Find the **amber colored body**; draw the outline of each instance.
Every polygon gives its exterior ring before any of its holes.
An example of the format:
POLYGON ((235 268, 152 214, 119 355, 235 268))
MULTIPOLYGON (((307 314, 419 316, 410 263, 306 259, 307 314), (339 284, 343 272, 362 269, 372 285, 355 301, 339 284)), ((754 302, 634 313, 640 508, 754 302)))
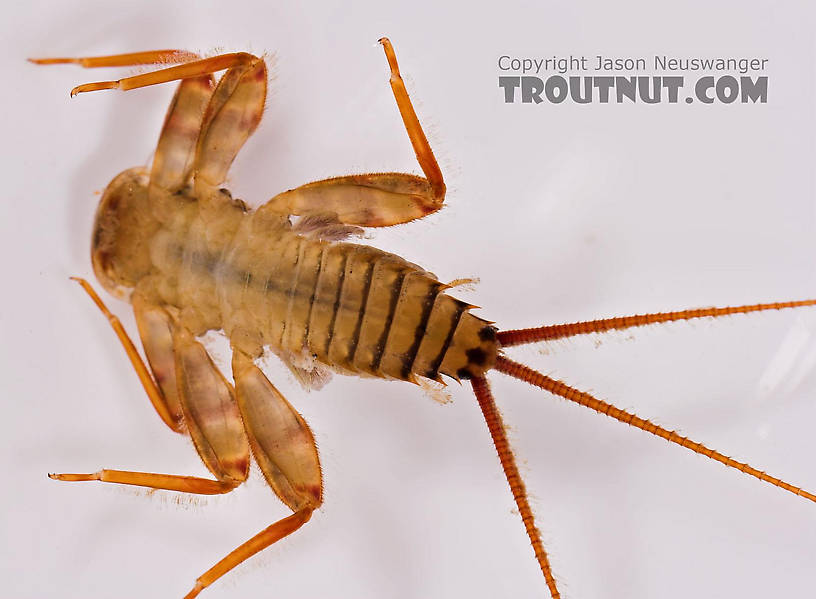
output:
POLYGON ((519 472, 484 373, 495 369, 815 502, 816 496, 508 359, 502 347, 662 322, 815 305, 816 300, 680 311, 499 332, 488 322, 471 314, 469 305, 448 295, 434 275, 394 254, 344 240, 366 227, 392 226, 419 219, 440 209, 446 196, 444 180, 404 87, 390 41, 382 38, 395 100, 424 177, 399 172, 352 175, 317 181, 279 194, 253 212, 221 187, 235 155, 260 122, 266 99, 267 73, 263 59, 242 52, 203 59, 186 52, 166 50, 90 58, 33 60, 38 64, 77 63, 87 67, 179 63, 183 64, 120 80, 84 84, 71 93, 117 88, 124 90, 181 80, 166 119, 150 171, 136 167, 120 174, 108 185, 97 211, 91 255, 96 277, 112 295, 131 301, 148 365, 141 358, 125 329, 86 281, 78 280, 111 323, 160 418, 174 431, 189 435, 212 478, 103 469, 96 473, 49 475, 63 481, 100 481, 199 494, 228 493, 246 480, 252 455, 272 490, 294 512, 238 546, 198 578, 186 599, 193 597, 238 564, 301 527, 323 502, 322 474, 316 444, 307 423, 253 362, 269 347, 306 386, 323 379, 322 371, 410 381, 469 378, 551 597, 560 597, 519 472), (223 330, 231 342, 234 385, 227 381, 196 337, 209 330, 223 330), (226 70, 216 85, 211 74, 226 70))
POLYGON ((446 287, 430 273, 396 255, 364 245, 333 241, 295 232, 288 216, 263 208, 254 212, 222 190, 217 190, 218 202, 204 203, 185 193, 167 194, 159 211, 151 201, 145 172, 134 168, 116 177, 105 191, 96 219, 93 254, 98 278, 110 289, 135 289, 151 303, 178 310, 181 324, 196 336, 211 330, 223 330, 233 345, 252 357, 260 356, 265 345, 292 365, 305 370, 323 365, 342 373, 413 381, 418 376, 437 380, 441 374, 457 379, 481 376, 494 364, 497 350, 494 328, 469 312, 469 305, 444 293, 446 287))
POLYGON ((181 80, 168 112, 150 171, 137 167, 121 173, 108 185, 97 209, 91 255, 95 276, 112 295, 131 301, 148 365, 144 363, 125 330, 86 281, 78 280, 111 322, 161 419, 174 431, 189 435, 214 480, 179 475, 106 470, 91 474, 58 474, 51 477, 71 481, 95 480, 201 494, 227 493, 247 479, 251 452, 271 488, 294 513, 257 534, 200 576, 187 597, 192 597, 236 565, 305 524, 322 502, 322 475, 315 441, 307 423, 253 363, 267 348, 276 354, 307 387, 325 380, 325 371, 409 381, 478 378, 495 365, 498 349, 495 327, 470 313, 471 306, 451 297, 434 275, 396 255, 344 240, 368 227, 391 226, 424 217, 442 207, 446 186, 404 87, 390 42, 383 38, 395 99, 425 178, 405 173, 376 173, 324 179, 281 193, 253 212, 222 187, 232 160, 262 119, 266 96, 267 76, 265 60, 243 52, 202 59, 183 51, 166 50, 84 59, 41 59, 38 64, 73 62, 87 67, 180 62, 177 66, 120 80, 79 85, 72 93, 114 88, 128 89, 181 80), (225 379, 195 336, 221 329, 231 341, 234 386, 225 379), (216 84, 211 73, 227 70, 216 84))

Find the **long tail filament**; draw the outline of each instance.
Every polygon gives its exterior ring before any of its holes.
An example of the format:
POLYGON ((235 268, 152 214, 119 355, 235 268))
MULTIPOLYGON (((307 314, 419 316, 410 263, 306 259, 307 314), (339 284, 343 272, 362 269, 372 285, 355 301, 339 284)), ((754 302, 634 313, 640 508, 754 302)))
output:
POLYGON ((612 405, 525 366, 500 355, 495 364, 496 370, 579 404, 624 423, 638 428, 714 460, 797 495, 816 502, 816 495, 771 476, 746 464, 742 463, 669 430, 663 428, 632 413, 617 408, 612 405))
POLYGON ((708 317, 718 317, 727 315, 816 305, 816 299, 798 301, 766 303, 732 307, 708 308, 638 315, 547 326, 534 328, 502 331, 498 331, 497 338, 503 347, 563 338, 583 334, 603 332, 611 330, 619 330, 651 324, 708 317))
MULTIPOLYGON (((655 424, 632 413, 625 411, 499 354, 494 369, 629 425, 638 428, 806 499, 816 502, 816 495, 772 476, 655 424)), ((816 305, 816 298, 798 301, 759 304, 731 307, 697 309, 639 315, 498 332, 497 339, 503 347, 564 338, 587 333, 620 330, 649 324, 727 315, 816 305)), ((488 427, 529 538, 553 599, 560 598, 548 559, 527 498, 525 486, 516 467, 514 457, 507 440, 503 423, 485 378, 473 378, 471 382, 488 427)))
POLYGON ((546 552, 541 541, 540 533, 535 524, 534 517, 527 498, 526 488, 517 468, 513 454, 506 436, 505 428, 486 379, 478 376, 470 380, 490 433, 504 472, 542 572, 553 599, 560 598, 546 552))

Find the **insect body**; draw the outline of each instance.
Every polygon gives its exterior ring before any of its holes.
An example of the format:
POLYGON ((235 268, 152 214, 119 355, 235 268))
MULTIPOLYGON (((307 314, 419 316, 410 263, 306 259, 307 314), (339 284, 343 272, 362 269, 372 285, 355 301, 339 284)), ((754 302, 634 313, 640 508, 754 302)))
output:
POLYGON ((107 288, 135 287, 141 298, 180 310, 180 323, 196 336, 214 328, 224 330, 234 347, 253 357, 261 354, 264 344, 293 363, 321 363, 344 373, 412 381, 417 376, 436 379, 441 375, 458 378, 481 376, 494 363, 497 349, 494 327, 469 312, 469 306, 445 293, 446 287, 427 271, 395 255, 364 245, 331 241, 298 233, 288 219, 266 207, 252 213, 221 190, 220 203, 211 208, 182 193, 172 196, 177 205, 175 218, 167 224, 153 218, 149 211, 140 222, 131 211, 143 211, 149 206, 148 181, 145 174, 133 169, 117 177, 105 193, 97 220, 95 258, 96 274, 107 288), (144 239, 139 248, 116 244, 131 238, 144 239), (135 232, 125 231, 130 222, 145 229, 135 232), (143 264, 145 270, 124 274, 136 264, 143 264))
POLYGON ((663 313, 502 332, 470 312, 471 306, 452 297, 436 276, 394 254, 343 240, 365 227, 391 226, 420 218, 441 208, 445 193, 444 180, 405 89, 390 41, 381 39, 390 66, 392 90, 424 177, 400 173, 352 175, 314 182, 280 194, 253 212, 221 186, 235 155, 260 122, 266 95, 267 75, 264 60, 242 52, 202 59, 190 53, 168 50, 94 58, 34 60, 41 64, 73 62, 87 67, 161 63, 181 64, 130 78, 78 86, 71 94, 111 88, 128 89, 181 80, 164 125, 150 172, 138 167, 121 173, 108 185, 97 211, 92 244, 92 262, 97 279, 111 294, 131 301, 148 364, 144 364, 126 332, 86 281, 78 280, 110 320, 160 417, 172 430, 189 435, 213 479, 104 469, 92 474, 53 474, 52 478, 69 481, 101 481, 200 494, 227 493, 247 479, 251 452, 273 491, 293 512, 238 547, 198 578, 188 597, 193 597, 238 564, 302 526, 323 501, 322 475, 316 445, 308 425, 253 362, 268 347, 306 384, 320 379, 326 369, 346 374, 412 381, 447 378, 470 380, 551 596, 560 596, 485 376, 492 368, 651 433, 816 502, 812 495, 506 358, 503 347, 661 322, 816 304, 815 300, 663 313), (227 382, 196 337, 210 330, 223 330, 231 342, 234 385, 227 382), (211 74, 226 70, 216 85, 211 74))

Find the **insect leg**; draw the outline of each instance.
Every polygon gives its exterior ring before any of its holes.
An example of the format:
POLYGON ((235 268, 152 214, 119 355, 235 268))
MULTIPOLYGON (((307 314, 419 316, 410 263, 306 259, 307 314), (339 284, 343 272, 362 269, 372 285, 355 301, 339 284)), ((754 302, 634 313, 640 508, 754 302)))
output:
POLYGON ((309 508, 304 508, 276 522, 253 537, 228 554, 198 578, 192 590, 183 599, 193 599, 205 588, 235 567, 247 559, 297 530, 310 519, 313 510, 309 508))
POLYGON ((197 143, 205 110, 212 94, 212 76, 210 74, 184 80, 180 83, 168 110, 153 160, 150 176, 150 194, 154 197, 161 191, 173 193, 184 187, 188 182, 192 171, 197 143))
POLYGON ((197 451, 205 465, 219 480, 245 481, 247 477, 249 468, 250 446, 238 408, 233 388, 214 364, 202 344, 196 340, 190 332, 178 323, 174 323, 173 336, 173 348, 180 401, 185 421, 197 451))
MULTIPOLYGON (((118 318, 111 313, 90 284, 82 278, 72 277, 72 280, 77 281, 88 294, 100 310, 107 318, 113 328, 141 382, 154 408, 164 423, 173 430, 177 432, 183 432, 182 418, 180 408, 169 403, 164 393, 156 383, 141 358, 137 350, 118 318)), ((153 326, 137 309, 137 325, 141 320, 140 330, 144 326, 146 335, 148 328, 153 326)), ((156 337, 157 342, 160 337, 156 337)))
POLYGON ((71 94, 110 89, 129 90, 179 80, 194 80, 195 83, 182 84, 171 106, 159 144, 151 175, 152 183, 171 191, 183 185, 193 165, 196 182, 214 188, 222 183, 238 151, 260 122, 265 104, 267 71, 264 60, 247 53, 232 53, 196 60, 197 55, 174 50, 91 58, 30 59, 37 64, 76 63, 85 66, 115 66, 161 62, 186 62, 177 66, 116 80, 88 83, 73 88, 71 94), (212 95, 210 74, 227 69, 212 95), (191 164, 193 146, 195 157, 191 164))
POLYGON ((440 205, 444 198, 446 189, 440 169, 413 107, 401 76, 393 47, 389 39, 384 37, 377 41, 382 44, 391 71, 390 84, 406 129, 420 165, 428 181, 433 192, 433 197, 440 205))
POLYGON ((263 113, 267 88, 267 71, 264 59, 241 53, 241 60, 232 63, 215 88, 204 115, 194 161, 194 175, 196 190, 200 197, 210 188, 218 188, 225 179, 229 168, 240 149, 259 124, 263 113))
POLYGON ((233 348, 233 373, 236 385, 237 400, 256 460, 269 484, 282 501, 293 510, 293 514, 271 525, 228 554, 200 577, 185 599, 191 599, 227 572, 253 555, 295 531, 311 518, 312 512, 322 503, 322 480, 316 445, 308 425, 254 364, 248 355, 233 348))
MULTIPOLYGON (((181 62, 185 63, 163 69, 116 80, 94 82, 80 85, 71 90, 71 96, 86 92, 110 89, 118 89, 125 91, 175 81, 203 76, 234 67, 251 64, 261 59, 247 53, 229 53, 189 62, 195 55, 178 51, 169 52, 179 52, 179 57, 184 60, 170 60, 166 62, 181 62)), ((52 64, 51 61, 64 62, 91 60, 96 59, 29 59, 38 64, 52 64)), ((125 64, 150 64, 156 61, 147 59, 142 62, 122 63, 125 64)), ((113 65, 89 65, 93 66, 115 66, 113 65)), ((152 52, 144 53, 149 58, 152 52)), ((132 55, 120 55, 126 57, 132 55)))
MULTIPOLYGON (((52 474, 51 478, 67 481, 98 481, 143 486, 160 489, 207 494, 228 492, 247 479, 249 464, 249 445, 231 386, 215 366, 203 346, 185 329, 171 320, 166 312, 145 302, 137 294, 135 298, 137 314, 149 348, 151 358, 162 366, 155 371, 164 376, 167 356, 172 355, 174 362, 174 380, 178 391, 176 408, 181 410, 181 420, 175 421, 169 405, 163 396, 161 388, 154 382, 119 320, 112 315, 87 281, 77 279, 110 321, 157 410, 172 429, 180 431, 185 424, 204 464, 213 474, 216 480, 184 476, 111 470, 106 469, 90 474, 52 474)), ((157 376, 166 386, 169 381, 157 376)))
POLYGON ((75 474, 71 473, 49 474, 50 479, 71 482, 96 481, 145 487, 149 488, 207 495, 228 493, 244 481, 213 480, 188 476, 103 469, 97 472, 86 474, 75 474))
POLYGON ((487 379, 480 377, 475 377, 470 380, 486 422, 503 469, 536 557, 551 595, 553 599, 559 599, 560 595, 556 585, 549 561, 540 536, 540 532, 535 524, 534 516, 529 504, 525 486, 516 465, 514 456, 506 436, 505 429, 501 416, 496 406, 487 379))
POLYGON ((426 179, 414 175, 399 173, 375 173, 337 177, 313 182, 279 194, 270 200, 259 209, 285 215, 310 216, 327 216, 339 223, 369 227, 382 227, 405 223, 421 218, 438 210, 442 203, 434 198, 430 185, 426 179))
POLYGON ((178 392, 175 359, 173 348, 173 325, 170 316, 164 308, 150 304, 144 300, 141 294, 135 292, 131 298, 135 318, 143 348, 154 380, 168 409, 172 414, 176 432, 182 433, 186 430, 178 392))
POLYGON ((86 68, 132 66, 139 65, 180 63, 197 60, 201 57, 194 53, 175 49, 160 50, 91 57, 57 58, 27 59, 32 63, 40 65, 65 64, 76 64, 86 68))
POLYGON ((408 222, 423 217, 440 209, 444 200, 446 188, 441 171, 419 121, 401 77, 393 48, 387 37, 378 40, 383 46, 391 71, 390 84, 405 127, 425 178, 403 173, 380 173, 344 176, 317 181, 280 194, 271 200, 261 209, 283 214, 301 215, 305 216, 327 214, 334 216, 340 223, 372 227, 389 226, 408 222))
MULTIPOLYGON (((189 179, 204 112, 212 92, 212 74, 205 75, 182 80, 169 107, 154 157, 150 177, 150 193, 152 198, 160 202, 159 191, 174 193, 183 187, 189 179)), ((200 60, 200 56, 194 53, 180 50, 158 50, 152 51, 93 57, 29 59, 33 63, 43 65, 73 63, 87 68, 182 63, 200 60)))
POLYGON ((229 492, 246 480, 249 466, 249 449, 234 402, 231 388, 211 363, 203 347, 193 340, 196 347, 181 347, 180 351, 187 354, 180 359, 181 369, 194 371, 190 374, 201 379, 192 380, 187 376, 182 375, 180 388, 188 392, 181 395, 188 427, 197 450, 205 465, 215 475, 215 480, 189 476, 104 469, 94 473, 84 474, 65 473, 48 475, 55 480, 73 482, 96 481, 139 486, 157 489, 200 494, 221 494, 229 492), (206 355, 206 363, 197 365, 202 357, 206 355), (200 372, 210 364, 210 372, 200 372), (234 414, 230 414, 230 400, 234 414))
POLYGON ((322 476, 317 449, 313 435, 307 423, 272 384, 254 363, 248 355, 234 348, 232 366, 235 383, 237 402, 254 455, 268 483, 281 500, 294 511, 304 508, 316 509, 322 502, 322 476))

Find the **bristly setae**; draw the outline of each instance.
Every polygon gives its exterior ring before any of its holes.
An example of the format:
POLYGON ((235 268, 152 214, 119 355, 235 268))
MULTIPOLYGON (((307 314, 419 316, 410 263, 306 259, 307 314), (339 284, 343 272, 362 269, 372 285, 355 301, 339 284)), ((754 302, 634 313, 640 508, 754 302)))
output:
POLYGON ((323 484, 317 449, 309 426, 253 362, 268 348, 277 355, 306 386, 324 380, 326 371, 408 381, 470 380, 551 596, 560 596, 485 374, 494 369, 699 453, 814 502, 815 496, 509 359, 503 350, 510 346, 671 321, 815 305, 815 300, 667 312, 503 332, 471 313, 472 306, 451 296, 447 286, 428 271, 396 255, 346 240, 366 227, 391 226, 417 220, 442 208, 445 195, 444 179, 406 91, 390 41, 382 37, 395 99, 424 177, 394 172, 343 176, 314 182, 279 194, 254 211, 221 187, 235 156, 261 120, 266 97, 267 71, 264 59, 242 52, 204 58, 174 49, 89 58, 34 59, 37 64, 73 63, 88 67, 152 64, 176 65, 124 79, 79 85, 71 94, 104 89, 131 89, 180 80, 166 118, 150 171, 137 167, 121 173, 108 185, 97 210, 90 256, 97 279, 110 294, 131 302, 147 361, 146 366, 128 335, 86 280, 77 279, 110 321, 160 418, 174 431, 188 435, 214 479, 105 469, 92 474, 51 474, 51 478, 68 481, 101 481, 197 494, 227 493, 246 480, 252 454, 273 491, 294 512, 246 541, 199 577, 187 597, 193 597, 238 564, 301 527, 323 502, 323 484), (196 337, 210 330, 222 330, 231 343, 234 386, 225 379, 196 337), (216 84, 212 74, 226 71, 216 84))

